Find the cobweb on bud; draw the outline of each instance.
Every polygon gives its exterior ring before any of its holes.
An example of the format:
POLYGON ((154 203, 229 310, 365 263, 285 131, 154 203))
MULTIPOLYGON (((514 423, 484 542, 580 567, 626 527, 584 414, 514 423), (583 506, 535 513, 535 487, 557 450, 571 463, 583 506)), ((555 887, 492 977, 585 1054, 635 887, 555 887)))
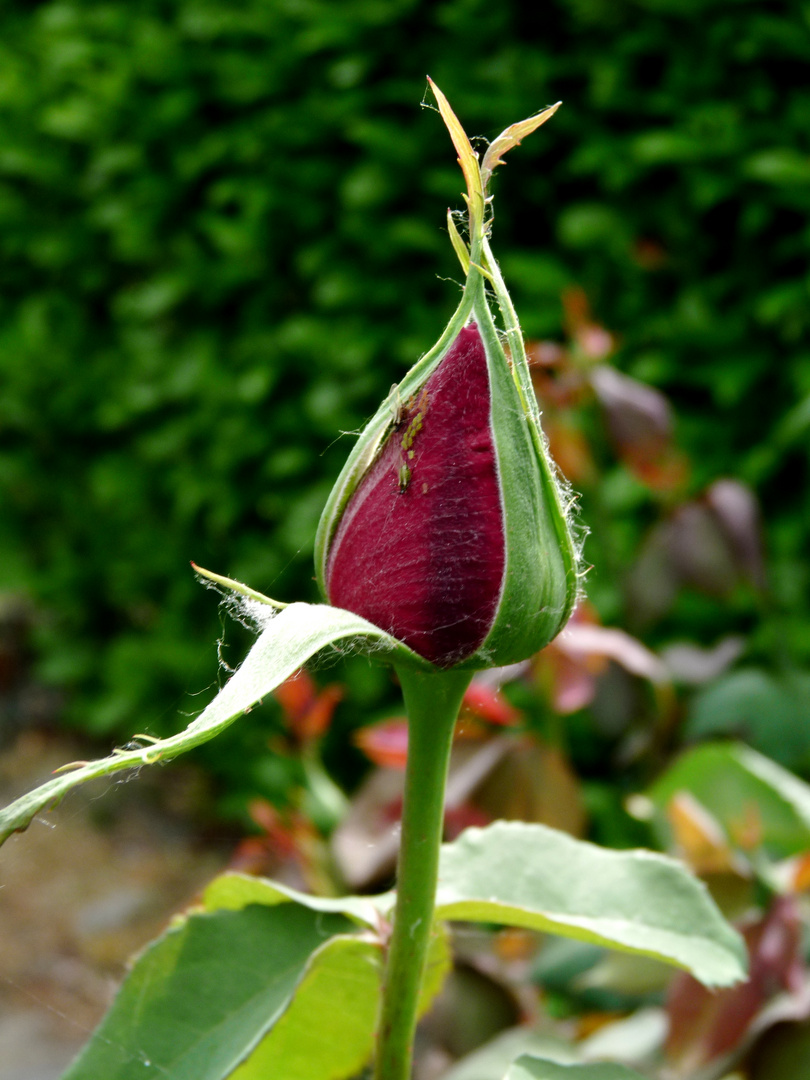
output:
POLYGON ((252 633, 259 633, 267 627, 272 620, 286 605, 281 603, 275 604, 267 598, 260 598, 260 594, 251 595, 253 591, 237 582, 223 578, 218 580, 194 566, 196 579, 207 589, 216 592, 220 598, 220 607, 235 621, 252 633))
MULTIPOLYGON (((233 586, 248 588, 235 581, 232 585, 226 583, 231 579, 215 580, 195 569, 195 575, 204 587, 217 593, 220 598, 220 610, 251 634, 260 635, 287 605, 275 605, 267 598, 259 599, 260 593, 253 596, 240 593, 233 586)), ((383 638, 366 637, 359 635, 343 638, 324 647, 307 661, 306 666, 311 669, 323 670, 333 666, 350 656, 374 657, 384 659, 392 650, 392 644, 383 638)), ((224 626, 223 632, 217 642, 217 655, 220 670, 230 676, 238 669, 225 660, 226 641, 224 626)))

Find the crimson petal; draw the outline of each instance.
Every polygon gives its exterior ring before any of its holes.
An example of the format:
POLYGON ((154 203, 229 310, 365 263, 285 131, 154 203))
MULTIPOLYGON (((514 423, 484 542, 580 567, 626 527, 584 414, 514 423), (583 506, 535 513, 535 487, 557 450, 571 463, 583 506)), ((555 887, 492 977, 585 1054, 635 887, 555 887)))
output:
POLYGON ((331 544, 326 569, 326 586, 330 602, 368 619, 438 666, 450 666, 475 653, 493 624, 503 584, 505 561, 503 512, 490 417, 490 388, 486 352, 476 323, 464 327, 432 374, 402 409, 396 425, 350 499, 331 544))

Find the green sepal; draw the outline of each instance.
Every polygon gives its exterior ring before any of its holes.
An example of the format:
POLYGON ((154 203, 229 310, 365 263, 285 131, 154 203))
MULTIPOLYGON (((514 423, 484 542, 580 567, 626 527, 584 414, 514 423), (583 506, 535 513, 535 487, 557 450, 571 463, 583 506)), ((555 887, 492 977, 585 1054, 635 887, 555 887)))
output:
POLYGON ((577 549, 563 503, 565 493, 548 453, 533 395, 528 398, 518 383, 517 366, 526 359, 523 351, 509 364, 485 298, 481 297, 472 310, 484 340, 490 377, 491 401, 491 422, 498 466, 504 520, 506 564, 501 596, 494 623, 480 649, 463 665, 473 667, 502 665, 522 660, 547 645, 566 625, 578 597, 577 549))

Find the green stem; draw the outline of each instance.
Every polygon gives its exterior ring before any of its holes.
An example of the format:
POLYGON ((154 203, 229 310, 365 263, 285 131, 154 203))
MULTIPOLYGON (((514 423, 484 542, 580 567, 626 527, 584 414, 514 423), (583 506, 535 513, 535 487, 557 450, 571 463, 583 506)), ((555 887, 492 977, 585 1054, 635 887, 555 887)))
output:
POLYGON ((444 796, 454 727, 462 699, 473 673, 449 670, 428 672, 397 668, 410 724, 397 886, 397 900, 384 980, 381 1018, 374 1075, 376 1080, 410 1080, 413 1045, 420 987, 431 935, 443 822, 444 796))

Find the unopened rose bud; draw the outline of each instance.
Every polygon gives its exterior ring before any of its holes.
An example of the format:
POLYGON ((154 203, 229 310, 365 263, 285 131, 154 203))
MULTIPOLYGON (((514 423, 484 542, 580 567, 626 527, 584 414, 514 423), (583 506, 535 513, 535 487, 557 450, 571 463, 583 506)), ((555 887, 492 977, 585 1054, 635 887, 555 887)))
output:
MULTIPOLYGON (((577 554, 564 506, 565 497, 546 449, 519 330, 503 282, 488 248, 483 217, 485 201, 481 167, 445 100, 436 93, 467 177, 471 245, 468 253, 456 233, 452 238, 468 274, 463 300, 439 342, 394 389, 361 436, 327 504, 319 527, 317 561, 319 580, 329 603, 356 613, 393 635, 435 666, 479 668, 522 660, 547 644, 564 627, 578 595, 577 554), (492 283, 504 321, 512 357, 507 359, 487 301, 485 278, 492 283)), ((508 128, 483 160, 485 177, 526 129, 511 137, 508 128)))

